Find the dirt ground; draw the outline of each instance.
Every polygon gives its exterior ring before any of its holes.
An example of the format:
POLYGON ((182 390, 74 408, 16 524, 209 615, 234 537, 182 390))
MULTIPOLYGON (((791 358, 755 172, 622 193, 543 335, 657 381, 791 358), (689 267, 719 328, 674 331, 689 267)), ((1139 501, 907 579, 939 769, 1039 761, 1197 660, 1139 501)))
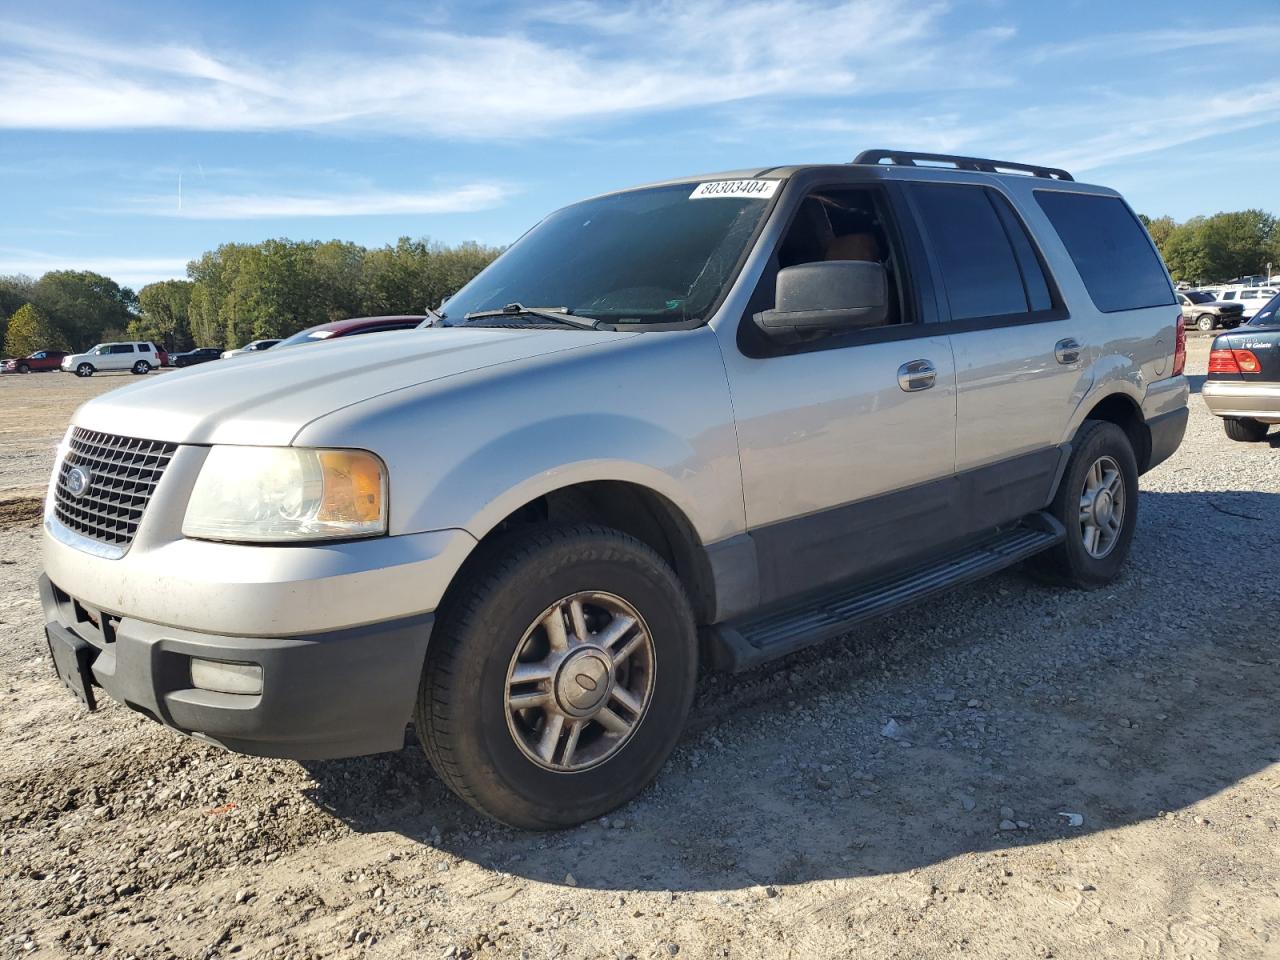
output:
MULTIPOLYGON (((561 834, 526 834, 495 826, 455 801, 430 771, 416 743, 396 754, 307 766, 237 757, 179 737, 113 703, 87 716, 53 678, 34 592, 40 532, 27 507, 0 514, 0 662, 6 689, 0 712, 0 956, 696 958, 1280 958, 1280 596, 1274 579, 1280 547, 1280 438, 1254 446, 1232 443, 1194 395, 1188 437, 1175 458, 1143 478, 1140 523, 1126 574, 1113 588, 1092 594, 1048 588, 1012 571, 751 674, 702 680, 691 730, 655 785, 614 816, 561 834)), ((0 500, 40 495, 54 447, 76 402, 129 378, 0 377, 0 500)), ((1204 373, 1208 340, 1192 340, 1191 372, 1204 373)))

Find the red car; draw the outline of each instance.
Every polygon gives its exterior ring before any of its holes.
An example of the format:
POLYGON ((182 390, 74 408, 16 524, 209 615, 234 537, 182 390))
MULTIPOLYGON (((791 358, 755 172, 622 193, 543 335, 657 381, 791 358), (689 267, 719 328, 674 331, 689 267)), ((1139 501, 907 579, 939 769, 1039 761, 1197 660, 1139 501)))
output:
POLYGON ((23 358, 5 360, 0 372, 7 373, 19 373, 24 374, 32 372, 49 371, 56 371, 60 369, 61 361, 68 354, 62 351, 46 350, 39 350, 23 358))
POLYGON ((317 342, 342 337, 387 331, 413 329, 419 326, 428 319, 428 315, 391 315, 384 316, 351 318, 319 325, 303 330, 279 342, 277 348, 317 342))

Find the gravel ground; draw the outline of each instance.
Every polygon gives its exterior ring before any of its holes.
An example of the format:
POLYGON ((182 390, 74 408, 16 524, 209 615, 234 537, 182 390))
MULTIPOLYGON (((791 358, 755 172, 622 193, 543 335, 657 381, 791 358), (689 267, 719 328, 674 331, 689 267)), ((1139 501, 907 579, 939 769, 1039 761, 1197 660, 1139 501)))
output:
MULTIPOLYGON (((656 784, 615 816, 560 834, 525 834, 495 826, 457 803, 433 776, 415 743, 398 754, 308 766, 241 758, 174 735, 112 703, 87 717, 52 678, 32 583, 38 571, 38 526, 0 518, 0 658, 8 682, 0 713, 0 955, 135 957, 330 956, 523 957, 1021 957, 1280 957, 1280 754, 1278 596, 1271 579, 1280 542, 1280 444, 1234 445, 1194 396, 1188 438, 1175 458, 1143 478, 1140 521, 1127 573, 1109 590, 1089 594, 1043 587, 1012 571, 751 674, 703 679, 690 732, 656 784)), ((5 455, 0 488, 37 488, 73 403, 105 387, 107 378, 31 377, 0 384, 5 455)), ((1192 340, 1191 370, 1204 371, 1208 340, 1192 340)))
MULTIPOLYGON (((0 503, 20 497, 42 498, 57 446, 66 430, 70 416, 79 405, 92 397, 138 380, 131 373, 101 373, 87 379, 59 372, 42 372, 25 375, 12 374, 0 376, 0 503)), ((154 371, 150 376, 182 374, 175 370, 154 371)))

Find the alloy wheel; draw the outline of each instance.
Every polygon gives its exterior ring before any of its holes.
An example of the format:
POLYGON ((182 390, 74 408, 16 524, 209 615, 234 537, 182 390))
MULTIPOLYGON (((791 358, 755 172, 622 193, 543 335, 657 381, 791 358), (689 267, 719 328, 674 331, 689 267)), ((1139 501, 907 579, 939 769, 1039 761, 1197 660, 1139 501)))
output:
POLYGON ((1086 474, 1079 504, 1080 533, 1085 550, 1096 559, 1107 557, 1118 543, 1123 526, 1126 506, 1126 494, 1123 474, 1115 459, 1104 455, 1095 461, 1086 474))
POLYGON ((555 772, 579 772, 604 762, 621 750, 643 720, 653 696, 656 664, 652 636, 640 613, 622 598, 607 592, 587 591, 569 595, 546 608, 528 628, 516 648, 507 674, 505 698, 508 728, 518 748, 532 762, 555 772))

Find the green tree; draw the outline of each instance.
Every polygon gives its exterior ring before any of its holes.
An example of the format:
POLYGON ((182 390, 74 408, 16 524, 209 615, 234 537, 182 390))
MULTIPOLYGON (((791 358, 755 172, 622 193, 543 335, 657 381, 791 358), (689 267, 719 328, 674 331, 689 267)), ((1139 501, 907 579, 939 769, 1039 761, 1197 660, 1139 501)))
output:
POLYGON ((1203 236, 1204 218, 1198 217, 1176 226, 1170 232, 1161 249, 1173 279, 1195 283, 1208 281, 1212 278, 1209 259, 1203 236))
POLYGON ((69 349, 60 332, 50 324, 38 308, 31 304, 24 304, 13 315, 8 323, 4 345, 5 355, 12 357, 23 357, 41 349, 69 349))
POLYGON ((1166 215, 1152 219, 1141 217, 1157 247, 1163 255, 1165 245, 1173 231, 1177 228, 1177 224, 1172 217, 1166 215))
POLYGON ((17 275, 0 276, 0 315, 11 316, 24 304, 32 302, 34 298, 35 280, 27 275, 15 274, 17 275))
POLYGON ((1276 219, 1258 208, 1243 211, 1218 213, 1206 219, 1202 229, 1202 241, 1208 261, 1208 272, 1218 280, 1259 273, 1264 270, 1276 227, 1276 219))
POLYGON ((371 250, 353 243, 336 240, 322 242, 276 239, 257 244, 226 244, 188 263, 191 285, 187 319, 192 338, 202 345, 234 347, 256 338, 286 336, 308 326, 353 316, 398 313, 421 313, 461 287, 500 253, 499 249, 466 243, 453 247, 403 237, 394 244, 371 250))
POLYGON ((68 340, 80 349, 102 340, 108 331, 123 331, 135 315, 137 299, 133 291, 102 275, 88 271, 49 271, 34 284, 32 300, 44 313, 52 324, 61 330, 68 340))
POLYGON ((367 314, 420 313, 429 307, 437 308, 443 299, 456 292, 501 253, 501 249, 470 243, 449 247, 421 239, 402 237, 395 243, 366 253, 362 303, 367 314))
POLYGON ((128 324, 128 335, 135 338, 149 340, 162 345, 169 351, 189 349, 193 345, 190 324, 190 309, 193 285, 192 281, 168 280, 145 285, 138 293, 139 315, 128 324))

